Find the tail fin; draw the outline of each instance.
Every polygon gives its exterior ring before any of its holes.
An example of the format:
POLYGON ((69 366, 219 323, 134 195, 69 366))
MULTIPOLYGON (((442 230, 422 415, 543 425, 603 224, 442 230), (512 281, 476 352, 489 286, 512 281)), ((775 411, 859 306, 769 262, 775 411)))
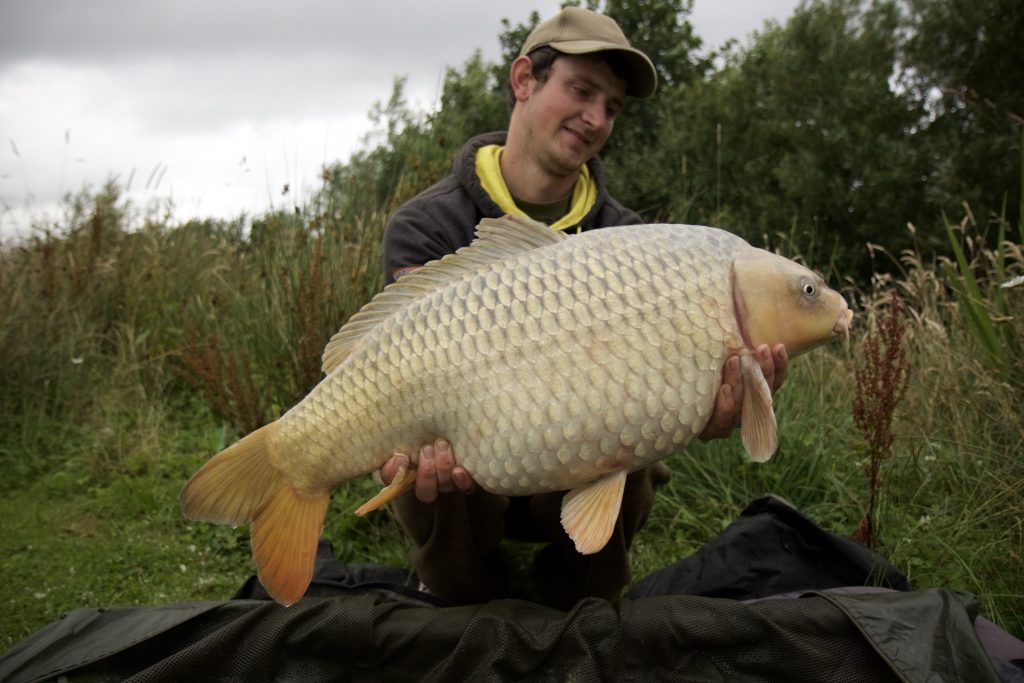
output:
POLYGON ((317 544, 331 494, 309 495, 296 491, 289 481, 268 459, 268 440, 277 427, 275 422, 253 432, 216 455, 193 476, 183 490, 180 499, 183 514, 188 518, 235 525, 251 522, 251 547, 260 581, 274 599, 286 605, 296 602, 305 592, 312 578, 317 544))

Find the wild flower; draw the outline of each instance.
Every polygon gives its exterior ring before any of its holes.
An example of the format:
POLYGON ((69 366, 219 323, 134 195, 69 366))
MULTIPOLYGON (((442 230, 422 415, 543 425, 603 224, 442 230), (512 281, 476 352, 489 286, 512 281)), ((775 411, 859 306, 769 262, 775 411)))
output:
POLYGON ((901 319, 902 307, 899 296, 892 292, 888 314, 878 323, 863 343, 861 361, 855 369, 856 389, 853 404, 854 423, 867 440, 868 462, 865 472, 868 479, 868 503, 866 512, 854 535, 855 539, 873 548, 878 541, 878 527, 876 515, 878 495, 883 482, 881 471, 882 462, 889 457, 895 437, 892 427, 896 408, 906 392, 909 383, 910 367, 902 341, 905 329, 901 319))

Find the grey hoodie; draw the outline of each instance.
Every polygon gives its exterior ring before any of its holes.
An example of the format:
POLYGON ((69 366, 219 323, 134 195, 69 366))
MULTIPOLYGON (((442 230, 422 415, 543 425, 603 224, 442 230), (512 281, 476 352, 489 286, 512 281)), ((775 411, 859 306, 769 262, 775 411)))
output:
MULTIPOLYGON (((393 282, 398 271, 419 266, 454 252, 472 241, 479 221, 485 217, 500 218, 504 213, 483 188, 475 170, 476 153, 481 147, 492 144, 505 144, 506 132, 495 132, 474 137, 465 144, 456 159, 452 173, 401 206, 390 219, 385 229, 383 250, 385 285, 393 282)), ((641 223, 640 217, 613 198, 608 191, 601 162, 596 156, 586 164, 598 188, 596 202, 579 226, 581 230, 641 223)))

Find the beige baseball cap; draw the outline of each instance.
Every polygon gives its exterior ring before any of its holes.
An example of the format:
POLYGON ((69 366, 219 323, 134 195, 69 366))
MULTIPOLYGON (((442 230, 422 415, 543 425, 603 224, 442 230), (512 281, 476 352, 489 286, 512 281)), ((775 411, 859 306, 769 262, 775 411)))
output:
POLYGON ((642 98, 652 95, 657 88, 657 73, 651 60, 641 51, 633 48, 617 23, 608 16, 582 8, 569 6, 565 8, 553 17, 537 25, 527 38, 520 53, 525 56, 537 48, 548 46, 562 53, 576 55, 607 51, 620 52, 629 71, 627 95, 642 98))

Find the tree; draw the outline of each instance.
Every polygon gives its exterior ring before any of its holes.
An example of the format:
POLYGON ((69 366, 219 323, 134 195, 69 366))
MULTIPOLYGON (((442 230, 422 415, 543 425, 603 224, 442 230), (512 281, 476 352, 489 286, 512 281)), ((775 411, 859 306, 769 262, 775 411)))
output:
MULTIPOLYGON (((587 6, 614 17, 634 44, 650 56, 659 74, 660 88, 652 99, 627 104, 603 153, 613 194, 647 219, 720 225, 768 247, 785 240, 785 251, 866 282, 874 270, 892 265, 872 262, 865 242, 880 243, 894 253, 911 244, 906 223, 918 225, 914 246, 924 252, 946 248, 940 213, 958 212, 961 201, 968 201, 981 216, 997 213, 1008 190, 1011 221, 1019 201, 1019 151, 1024 93, 1014 82, 1024 58, 1024 4, 1002 0, 805 0, 783 25, 770 22, 746 46, 728 45, 718 54, 704 54, 688 19, 693 0, 588 0, 587 6)), ((326 169, 324 198, 330 215, 362 216, 387 212, 444 175, 467 137, 506 125, 507 69, 540 17, 535 13, 523 24, 501 23, 502 64, 488 63, 475 53, 461 67, 448 69, 437 112, 413 112, 403 98, 400 79, 389 102, 375 108, 378 136, 350 161, 326 169)))
POLYGON ((932 156, 932 171, 929 178, 929 195, 942 209, 958 214, 961 201, 970 203, 979 217, 1001 213, 1005 192, 1010 222, 1020 221, 1020 144, 1024 113, 1024 88, 1020 88, 1024 59, 1024 5, 1017 0, 908 0, 909 16, 904 58, 907 70, 907 84, 928 107, 929 115, 923 124, 922 139, 932 156))
POLYGON ((662 144, 666 132, 672 129, 679 112, 680 94, 687 86, 704 78, 711 67, 711 58, 698 55, 701 43, 688 19, 692 9, 692 0, 607 0, 602 4, 591 0, 590 7, 614 18, 633 45, 647 54, 655 65, 659 80, 658 91, 652 99, 630 102, 616 123, 614 132, 601 155, 608 168, 609 181, 617 198, 650 220, 667 219, 677 189, 669 180, 665 169, 676 168, 676 160, 662 144))
POLYGON ((746 50, 727 54, 725 65, 705 81, 694 83, 681 96, 688 103, 675 122, 675 134, 666 143, 685 164, 676 183, 685 190, 682 218, 722 225, 758 242, 781 235, 794 243, 787 248, 800 251, 816 264, 826 263, 826 258, 843 263, 844 274, 866 276, 871 273, 864 242, 873 241, 900 247, 906 221, 918 218, 924 210, 923 163, 913 144, 912 133, 923 112, 913 98, 894 89, 891 79, 896 62, 899 15, 893 2, 876 2, 865 10, 857 0, 812 1, 801 5, 784 26, 769 25, 746 50))

